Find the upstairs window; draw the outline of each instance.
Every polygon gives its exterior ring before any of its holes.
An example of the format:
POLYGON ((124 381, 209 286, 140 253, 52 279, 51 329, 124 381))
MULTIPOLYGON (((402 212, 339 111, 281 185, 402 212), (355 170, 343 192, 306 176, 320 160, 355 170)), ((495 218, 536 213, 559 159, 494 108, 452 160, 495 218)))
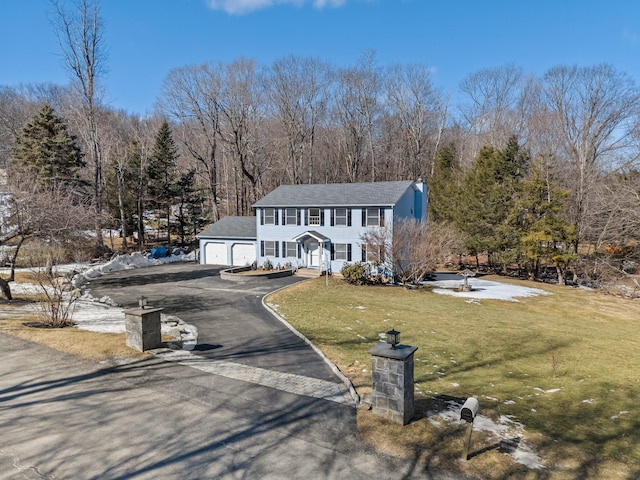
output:
POLYGON ((285 225, 292 225, 294 226, 299 225, 299 214, 298 209, 294 208, 286 208, 285 211, 285 225))
POLYGON ((323 226, 323 210, 319 208, 309 208, 307 211, 307 225, 312 226, 323 226))
POLYGON ((265 208, 263 209, 262 218, 262 224, 265 225, 277 225, 277 210, 274 208, 265 208))
POLYGON ((366 208, 363 215, 363 226, 371 227, 372 226, 384 226, 384 208, 366 208))
POLYGON ((351 210, 347 208, 335 208, 332 212, 332 226, 351 226, 351 210))

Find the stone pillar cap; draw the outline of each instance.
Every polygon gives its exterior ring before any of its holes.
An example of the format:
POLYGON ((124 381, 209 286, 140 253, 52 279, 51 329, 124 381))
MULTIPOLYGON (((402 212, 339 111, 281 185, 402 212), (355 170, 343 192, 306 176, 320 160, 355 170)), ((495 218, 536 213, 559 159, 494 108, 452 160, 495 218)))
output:
POLYGON ((124 312, 126 314, 130 314, 140 316, 147 313, 150 313, 163 310, 163 308, 159 308, 149 307, 143 309, 138 307, 138 308, 125 309, 124 312))
POLYGON ((380 342, 379 344, 369 350, 369 353, 372 355, 394 359, 403 360, 407 358, 415 352, 419 347, 401 344, 396 345, 396 349, 392 349, 390 344, 386 342, 380 342))

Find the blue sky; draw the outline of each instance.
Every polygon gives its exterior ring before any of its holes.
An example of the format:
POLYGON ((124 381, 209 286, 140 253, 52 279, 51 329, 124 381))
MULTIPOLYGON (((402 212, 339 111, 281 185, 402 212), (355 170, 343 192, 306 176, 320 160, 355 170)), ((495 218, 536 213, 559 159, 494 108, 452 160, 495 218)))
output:
MULTIPOLYGON (((557 64, 595 65, 606 61, 640 81, 640 2, 635 0, 262 0, 101 0, 101 10, 105 25, 104 38, 108 53, 108 71, 103 81, 109 104, 140 115, 151 111, 164 77, 172 68, 207 61, 227 63, 244 56, 265 65, 287 55, 313 56, 337 65, 353 65, 364 50, 375 50, 379 66, 397 63, 420 63, 433 68, 435 84, 446 92, 454 91, 464 76, 482 69, 512 63, 538 75, 557 64)), ((48 20, 51 9, 48 0, 0 0, 0 85, 16 86, 22 83, 67 83, 54 34, 48 20)))

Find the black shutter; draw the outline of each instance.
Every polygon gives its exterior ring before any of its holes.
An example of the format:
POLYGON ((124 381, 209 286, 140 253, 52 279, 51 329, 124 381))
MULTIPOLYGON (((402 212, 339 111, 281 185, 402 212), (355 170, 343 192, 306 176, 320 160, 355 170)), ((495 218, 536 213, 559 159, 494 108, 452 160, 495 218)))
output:
POLYGON ((362 262, 366 262, 366 246, 364 245, 362 245, 361 249, 361 253, 362 257, 361 260, 362 262))
POLYGON ((384 225, 384 214, 385 210, 384 208, 380 208, 379 211, 379 226, 383 227, 384 225))
POLYGON ((321 209, 320 212, 320 226, 324 226, 324 216, 325 212, 324 209, 321 209))
POLYGON ((331 245, 331 260, 335 260, 335 247, 333 243, 331 245))
POLYGON ((280 243, 279 241, 275 241, 274 244, 274 253, 276 258, 280 256, 279 253, 280 253, 279 248, 280 250, 280 243))
POLYGON ((309 224, 309 208, 305 209, 305 226, 308 226, 309 224))
POLYGON ((274 223, 275 225, 279 225, 279 219, 281 210, 279 209, 274 209, 274 223))
POLYGON ((347 244, 347 261, 350 262, 351 262, 352 258, 352 246, 351 244, 347 244))
POLYGON ((299 226, 301 224, 300 219, 300 209, 296 209, 296 225, 299 226))
POLYGON ((301 243, 297 243, 297 257, 299 260, 302 256, 302 247, 301 243))
POLYGON ((264 257, 264 241, 261 241, 260 244, 260 256, 263 257, 264 257))
POLYGON ((260 225, 264 225, 264 210, 262 209, 258 209, 258 214, 260 218, 260 225))
POLYGON ((366 208, 362 208, 361 210, 362 216, 362 227, 366 227, 367 210, 366 208))
POLYGON ((331 213, 330 226, 332 226, 332 228, 335 224, 335 219, 334 221, 335 213, 335 209, 331 209, 331 213))
POLYGON ((347 226, 352 226, 352 221, 351 217, 352 217, 351 209, 346 209, 347 221, 347 226))

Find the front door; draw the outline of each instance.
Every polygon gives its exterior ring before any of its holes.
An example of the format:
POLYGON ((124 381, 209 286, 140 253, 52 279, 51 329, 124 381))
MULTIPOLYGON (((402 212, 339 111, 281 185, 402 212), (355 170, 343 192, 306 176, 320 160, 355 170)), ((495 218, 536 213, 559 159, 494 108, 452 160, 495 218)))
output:
POLYGON ((307 254, 307 267, 320 267, 320 247, 318 241, 314 239, 309 239, 306 244, 307 254))

